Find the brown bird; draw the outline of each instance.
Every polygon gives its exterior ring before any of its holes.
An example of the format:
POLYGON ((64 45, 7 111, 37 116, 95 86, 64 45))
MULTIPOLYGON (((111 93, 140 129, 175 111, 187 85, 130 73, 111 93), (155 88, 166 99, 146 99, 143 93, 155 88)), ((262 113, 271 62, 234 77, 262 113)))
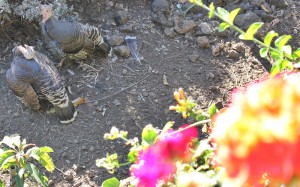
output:
POLYGON ((111 54, 111 48, 109 44, 105 42, 98 28, 89 25, 85 25, 75 21, 63 20, 58 20, 53 17, 53 11, 51 5, 40 5, 39 7, 43 16, 41 26, 42 34, 44 41, 47 46, 49 52, 53 55, 61 59, 65 59, 67 57, 71 59, 84 59, 95 50, 99 50, 110 56, 111 54))
POLYGON ((61 123, 69 123, 75 120, 77 113, 73 104, 69 99, 66 91, 64 83, 59 75, 57 70, 53 63, 48 57, 43 54, 39 52, 35 51, 33 47, 25 45, 25 47, 20 45, 13 49, 13 61, 11 65, 11 68, 7 70, 6 75, 6 79, 8 84, 10 88, 20 101, 26 105, 26 106, 36 110, 40 109, 40 100, 47 100, 52 103, 56 112, 61 123))

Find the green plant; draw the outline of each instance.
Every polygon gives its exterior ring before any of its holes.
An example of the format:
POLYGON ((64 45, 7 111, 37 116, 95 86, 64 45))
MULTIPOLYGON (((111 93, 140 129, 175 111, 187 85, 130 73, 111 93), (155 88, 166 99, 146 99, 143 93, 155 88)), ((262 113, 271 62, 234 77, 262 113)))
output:
MULTIPOLYGON (((17 135, 5 136, 0 143, 1 148, 0 149, 0 170, 9 170, 11 181, 15 181, 17 187, 20 187, 24 186, 25 180, 28 179, 28 180, 33 179, 41 185, 44 186, 48 186, 47 184, 48 178, 42 174, 32 161, 32 158, 39 162, 46 170, 52 172, 55 168, 51 158, 48 153, 54 152, 51 148, 46 146, 42 147, 38 147, 34 144, 27 144, 24 138, 21 142, 20 135, 15 134, 17 135)), ((1 181, 0 184, 1 187, 1 181)))
POLYGON ((212 2, 210 6, 206 6, 201 0, 191 0, 189 1, 205 9, 209 12, 208 15, 210 19, 214 16, 223 21, 219 26, 219 30, 220 32, 224 31, 228 28, 232 28, 240 34, 239 37, 242 40, 249 40, 254 42, 261 46, 260 52, 260 56, 264 58, 268 58, 273 64, 271 70, 271 76, 274 76, 283 70, 286 69, 292 70, 297 62, 300 57, 300 48, 293 51, 291 46, 286 43, 293 37, 290 35, 284 35, 280 36, 274 31, 268 32, 263 41, 257 40, 254 36, 257 32, 263 25, 264 23, 260 22, 252 23, 249 27, 246 32, 241 29, 234 24, 234 20, 238 13, 240 9, 240 7, 230 12, 220 7, 215 8, 212 2), (274 37, 279 37, 274 41, 274 46, 270 45, 274 37))
POLYGON ((210 121, 210 118, 217 110, 214 104, 209 107, 207 112, 197 109, 198 107, 194 101, 186 98, 182 88, 174 92, 174 96, 178 104, 170 107, 170 110, 175 110, 183 116, 183 118, 189 117, 195 119, 197 122, 190 125, 184 125, 176 131, 172 129, 174 122, 168 122, 162 130, 155 128, 151 125, 147 125, 143 130, 141 134, 141 142, 138 138, 128 139, 126 131, 119 131, 116 127, 112 127, 111 132, 104 135, 104 139, 109 140, 113 140, 119 138, 124 140, 126 145, 130 145, 131 147, 127 156, 128 162, 122 164, 118 162, 118 153, 109 154, 104 158, 96 160, 96 166, 106 168, 109 173, 114 173, 115 169, 123 165, 131 165, 130 170, 132 176, 120 181, 114 177, 106 180, 102 183, 102 187, 138 186, 144 186, 153 187, 157 182, 169 186, 187 186, 193 183, 195 178, 201 179, 196 183, 202 186, 211 186, 217 184, 219 174, 211 161, 213 153, 213 149, 208 138, 201 140, 197 138, 197 131, 195 126, 203 125, 202 131, 208 132, 207 125, 210 121), (172 176, 171 178, 165 177, 172 176))

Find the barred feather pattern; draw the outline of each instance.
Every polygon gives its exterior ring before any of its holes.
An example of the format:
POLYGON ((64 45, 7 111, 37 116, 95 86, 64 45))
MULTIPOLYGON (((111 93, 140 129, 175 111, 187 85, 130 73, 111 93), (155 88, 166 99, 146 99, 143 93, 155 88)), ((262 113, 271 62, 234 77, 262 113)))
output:
POLYGON ((105 42, 104 41, 98 28, 89 25, 85 25, 77 22, 72 22, 65 20, 58 20, 51 18, 45 22, 47 23, 42 23, 42 34, 46 44, 47 44, 49 50, 52 54, 61 58, 67 57, 71 59, 84 59, 91 53, 95 50, 95 46, 100 45, 105 42))
POLYGON ((53 104, 54 105, 62 105, 69 102, 69 99, 65 88, 64 83, 59 76, 57 69, 54 67, 53 62, 49 60, 50 59, 41 53, 37 52, 36 51, 34 59, 40 66, 43 71, 42 71, 40 76, 37 80, 37 87, 39 87, 42 94, 42 95, 46 96, 47 100, 53 104))
POLYGON ((98 28, 94 27, 95 26, 85 25, 81 25, 82 32, 84 32, 89 39, 93 41, 92 42, 96 45, 101 45, 104 41, 98 28))

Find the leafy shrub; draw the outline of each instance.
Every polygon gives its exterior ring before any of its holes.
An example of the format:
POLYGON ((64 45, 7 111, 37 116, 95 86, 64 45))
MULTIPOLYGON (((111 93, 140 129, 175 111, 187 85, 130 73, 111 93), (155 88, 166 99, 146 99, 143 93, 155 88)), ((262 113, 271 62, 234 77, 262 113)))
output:
POLYGON ((286 43, 293 37, 290 35, 284 35, 280 36, 274 31, 268 32, 263 41, 257 40, 254 36, 264 23, 260 22, 252 23, 249 27, 246 32, 234 25, 234 20, 238 13, 240 9, 240 7, 230 12, 220 7, 215 8, 212 2, 209 7, 204 4, 201 0, 191 0, 189 1, 205 9, 209 12, 208 15, 210 19, 214 16, 223 21, 219 26, 219 30, 220 32, 224 31, 229 28, 231 28, 240 33, 239 38, 242 40, 249 40, 254 42, 261 46, 260 52, 260 56, 264 58, 268 58, 273 63, 270 76, 274 76, 285 69, 292 70, 299 65, 297 61, 300 57, 300 47, 294 51, 291 46, 286 43), (270 44, 275 37, 279 37, 275 40, 274 45, 270 44))
MULTIPOLYGON (((131 164, 130 171, 131 177, 121 181, 115 178, 109 179, 103 182, 102 187, 126 186, 124 184, 129 184, 133 186, 141 186, 154 187, 158 185, 166 185, 170 186, 174 185, 185 186, 195 184, 202 186, 211 186, 217 184, 217 173, 216 169, 210 160, 213 154, 213 148, 211 147, 208 139, 198 140, 198 131, 195 126, 202 124, 205 128, 202 129, 207 132, 207 123, 210 122, 210 118, 216 111, 215 105, 210 106, 207 113, 200 110, 196 110, 196 104, 191 100, 186 98, 182 89, 174 92, 174 96, 178 104, 169 108, 182 114, 183 118, 191 117, 199 121, 190 125, 182 125, 177 131, 171 129, 175 122, 168 122, 162 130, 156 129, 152 125, 148 125, 143 129, 140 143, 138 138, 127 139, 127 132, 123 131, 119 131, 116 127, 113 127, 110 132, 105 134, 104 138, 108 140, 113 140, 117 138, 123 139, 127 145, 131 146, 127 159, 129 161, 125 164, 131 164), (193 182, 193 178, 201 179, 193 182)), ((114 169, 124 165, 119 163, 117 152, 95 161, 97 166, 106 168, 109 172, 113 173, 114 169)))
MULTIPOLYGON (((37 161, 48 171, 52 172, 55 168, 51 158, 48 153, 54 152, 51 148, 46 146, 42 147, 38 147, 33 144, 27 144, 25 139, 21 140, 19 135, 13 135, 9 136, 5 136, 0 143, 0 169, 6 171, 4 170, 9 170, 12 183, 15 182, 17 187, 22 187, 27 179, 33 179, 41 185, 44 186, 48 186, 47 184, 48 178, 42 174, 36 166, 32 163, 32 159, 37 161)), ((1 187, 1 181, 0 184, 1 187)))

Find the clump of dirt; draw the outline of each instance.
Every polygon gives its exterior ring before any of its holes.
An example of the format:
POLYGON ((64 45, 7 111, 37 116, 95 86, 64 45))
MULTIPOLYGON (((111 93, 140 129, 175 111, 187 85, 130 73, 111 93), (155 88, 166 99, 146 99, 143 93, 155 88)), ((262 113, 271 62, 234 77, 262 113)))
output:
MULTIPOLYGON (((0 101, 0 138, 10 134, 18 133, 30 143, 35 143, 39 146, 47 145, 55 150, 52 156, 57 168, 54 173, 46 173, 50 180, 48 186, 99 186, 106 179, 113 176, 102 169, 96 167, 95 162, 97 158, 105 157, 107 153, 118 152, 120 160, 125 162, 129 147, 125 146, 122 141, 105 141, 102 136, 110 130, 112 126, 129 131, 129 137, 139 136, 144 126, 148 124, 161 128, 168 120, 176 121, 176 127, 189 122, 181 119, 180 115, 168 110, 169 105, 174 105, 173 91, 181 87, 196 100, 203 109, 207 108, 211 102, 221 102, 225 107, 230 98, 230 92, 237 87, 241 87, 250 82, 266 75, 270 67, 270 63, 259 57, 257 47, 252 43, 239 41, 236 33, 232 29, 220 34, 217 30, 219 21, 215 19, 209 20, 205 11, 196 7, 191 9, 184 17, 182 13, 191 5, 187 3, 183 4, 176 0, 154 0, 153 2, 136 0, 126 1, 119 0, 95 1, 79 1, 71 0, 66 3, 74 8, 72 12, 75 20, 100 27, 104 36, 116 43, 115 48, 122 48, 126 53, 126 44, 123 39, 127 36, 136 36, 139 54, 144 59, 140 63, 130 57, 118 56, 115 60, 96 56, 86 61, 71 62, 64 65, 60 72, 64 78, 71 98, 83 97, 93 102, 79 106, 77 120, 69 125, 61 125, 56 116, 45 111, 34 111, 21 104, 9 89, 5 80, 5 72, 10 66, 12 58, 11 49, 16 45, 22 43, 39 46, 38 50, 42 50, 39 24, 24 21, 17 17, 6 25, 0 28, 0 76, 1 80, 0 87, 1 96, 0 101)), ((281 34, 290 34, 294 37, 293 45, 298 45, 299 19, 299 2, 295 0, 257 1, 240 0, 236 1, 213 1, 229 10, 239 7, 243 9, 235 22, 244 29, 250 22, 260 20, 266 22, 266 30, 274 30, 281 34), (280 6, 286 2, 287 6, 280 6)), ((115 176, 120 179, 130 176, 127 167, 116 170, 115 176)))

